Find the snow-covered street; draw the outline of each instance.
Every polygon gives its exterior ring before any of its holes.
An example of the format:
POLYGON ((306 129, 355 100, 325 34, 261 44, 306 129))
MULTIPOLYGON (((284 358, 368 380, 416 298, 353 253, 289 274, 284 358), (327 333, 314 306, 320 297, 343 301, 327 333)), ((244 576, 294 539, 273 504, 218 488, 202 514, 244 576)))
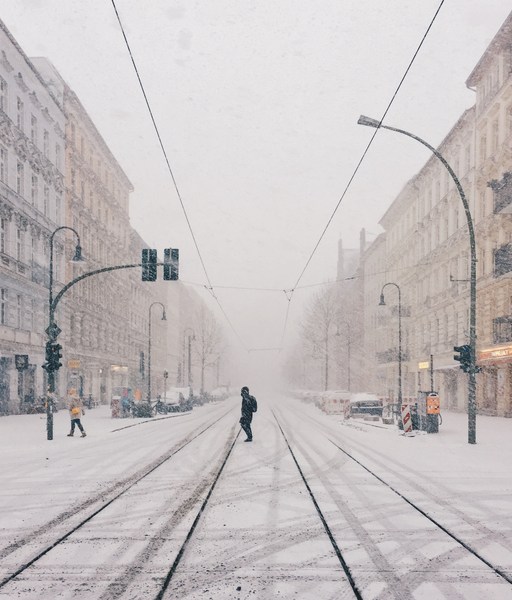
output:
POLYGON ((477 445, 467 445, 467 416, 446 412, 439 434, 403 437, 395 428, 324 414, 312 405, 276 395, 271 397, 258 396, 259 410, 254 417, 254 443, 246 444, 238 424, 240 402, 238 397, 160 419, 112 419, 106 406, 87 411, 83 420, 88 436, 68 438, 68 412, 55 414, 55 440, 47 442, 45 415, 8 416, 0 419, 1 468, 0 509, 0 598, 35 599, 185 598, 190 599, 300 598, 429 599, 512 599, 512 493, 510 420, 478 416, 477 445))

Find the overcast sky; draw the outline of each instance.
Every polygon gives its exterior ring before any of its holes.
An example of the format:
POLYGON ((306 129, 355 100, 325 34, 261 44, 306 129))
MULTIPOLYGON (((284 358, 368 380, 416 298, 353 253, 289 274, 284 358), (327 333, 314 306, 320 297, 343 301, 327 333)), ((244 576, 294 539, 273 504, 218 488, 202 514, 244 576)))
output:
MULTIPOLYGON (((340 197, 373 131, 355 124, 361 113, 380 118, 441 1, 437 0, 153 0, 115 0, 210 280, 222 305, 247 348, 279 347, 288 300, 283 292, 224 289, 220 286, 287 289, 293 288, 340 197)), ((131 202, 131 222, 151 247, 180 247, 182 280, 203 285, 207 282, 163 157, 110 0, 0 0, 0 16, 28 56, 46 56, 79 97, 134 186, 131 202)), ((464 85, 467 77, 508 14, 511 2, 500 0, 446 0, 385 122, 411 131, 437 145, 475 97, 464 85)), ((337 241, 341 236, 345 247, 357 247, 361 227, 368 229, 370 239, 381 231, 378 220, 405 183, 429 157, 427 151, 409 139, 381 130, 299 285, 309 285, 335 278, 337 241)), ((304 300, 314 287, 295 292, 290 307, 290 324, 297 322, 304 300)))

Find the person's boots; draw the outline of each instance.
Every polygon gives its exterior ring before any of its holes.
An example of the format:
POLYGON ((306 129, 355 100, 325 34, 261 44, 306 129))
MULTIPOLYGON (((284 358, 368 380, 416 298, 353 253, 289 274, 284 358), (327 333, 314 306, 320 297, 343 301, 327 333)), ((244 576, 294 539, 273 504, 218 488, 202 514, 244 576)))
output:
POLYGON ((73 432, 69 432, 71 433, 67 434, 67 437, 73 437, 74 433, 73 435, 73 432))
POLYGON ((82 431, 81 436, 82 437, 86 437, 86 432, 84 431, 86 430, 82 431))

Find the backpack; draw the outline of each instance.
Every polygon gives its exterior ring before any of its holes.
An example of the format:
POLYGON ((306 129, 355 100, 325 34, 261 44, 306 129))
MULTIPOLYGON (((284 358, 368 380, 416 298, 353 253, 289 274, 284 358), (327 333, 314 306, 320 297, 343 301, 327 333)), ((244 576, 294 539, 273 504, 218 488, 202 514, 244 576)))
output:
POLYGON ((251 409, 253 413, 257 412, 257 403, 256 398, 251 396, 251 409))

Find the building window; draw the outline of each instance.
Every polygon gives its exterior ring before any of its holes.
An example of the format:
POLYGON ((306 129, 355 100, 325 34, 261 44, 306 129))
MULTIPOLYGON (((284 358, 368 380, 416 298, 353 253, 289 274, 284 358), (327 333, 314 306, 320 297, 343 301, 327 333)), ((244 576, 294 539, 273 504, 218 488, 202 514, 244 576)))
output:
POLYGON ((5 113, 7 113, 8 105, 8 87, 6 82, 1 76, 0 79, 0 110, 4 112, 5 113))
POLYGON ((85 204, 85 184, 82 180, 81 183, 81 187, 80 196, 82 204, 83 207, 85 204))
POLYGON ((76 173, 74 169, 72 169, 71 172, 71 187, 73 192, 77 191, 76 190, 76 173))
POLYGON ((492 127, 492 147, 494 153, 498 148, 499 140, 499 133, 498 122, 497 120, 493 122, 492 127))
POLYGON ((73 144, 74 146, 76 142, 76 131, 75 124, 73 123, 71 123, 71 140, 73 144))
POLYGON ((61 204, 62 206, 61 198, 58 194, 56 197, 56 205, 55 222, 60 225, 61 217, 61 204))
POLYGON ((0 222, 0 252, 5 254, 6 253, 7 243, 7 230, 8 224, 7 219, 1 217, 0 222))
POLYGON ((23 247, 24 238, 22 230, 18 228, 16 231, 16 258, 19 262, 23 261, 24 256, 23 247))
POLYGON ((16 309, 16 327, 21 330, 22 324, 22 296, 18 294, 17 296, 16 309))
POLYGON ((482 136, 480 140, 480 159, 484 161, 487 155, 487 140, 486 136, 482 136))
POLYGON ((38 178, 36 175, 32 175, 31 182, 31 201, 33 206, 37 207, 38 193, 38 178))
POLYGON ((7 324, 8 298, 8 290, 4 288, 0 288, 0 324, 5 325, 7 324))
POLYGON ((56 144, 55 151, 55 164, 58 170, 61 170, 61 148, 59 144, 56 144))
POLYGON ((43 211, 45 216, 49 216, 49 187, 45 186, 44 189, 44 204, 43 211))
POLYGON ((30 136, 32 143, 36 145, 37 147, 38 140, 37 119, 34 115, 31 115, 31 125, 30 136))
POLYGON ((16 124, 19 129, 23 131, 24 127, 24 104, 21 99, 17 96, 17 107, 16 124))
POLYGON ((468 145, 465 149, 465 174, 469 173, 471 166, 471 145, 468 145))
POLYGON ((16 191, 19 195, 23 195, 24 193, 24 167, 22 163, 18 161, 17 164, 17 174, 16 187, 16 191))
POLYGON ((0 181, 4 182, 4 183, 8 184, 8 153, 6 148, 0 145, 0 181))
POLYGON ((46 130, 44 130, 43 137, 43 152, 45 157, 49 159, 49 132, 46 130))

